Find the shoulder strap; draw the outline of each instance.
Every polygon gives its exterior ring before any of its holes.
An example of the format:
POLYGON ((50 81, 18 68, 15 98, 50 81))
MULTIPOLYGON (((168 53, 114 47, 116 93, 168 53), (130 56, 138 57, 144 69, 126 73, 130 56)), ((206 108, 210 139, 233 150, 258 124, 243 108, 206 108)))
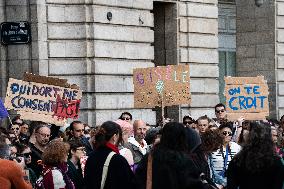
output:
POLYGON ((102 174, 101 185, 100 189, 103 189, 105 184, 106 179, 108 171, 109 164, 111 159, 112 159, 113 155, 115 155, 115 151, 114 153, 113 151, 109 153, 104 164, 103 170, 102 174))
POLYGON ((146 189, 152 189, 152 166, 153 158, 150 152, 148 156, 147 169, 147 178, 146 185, 146 189))

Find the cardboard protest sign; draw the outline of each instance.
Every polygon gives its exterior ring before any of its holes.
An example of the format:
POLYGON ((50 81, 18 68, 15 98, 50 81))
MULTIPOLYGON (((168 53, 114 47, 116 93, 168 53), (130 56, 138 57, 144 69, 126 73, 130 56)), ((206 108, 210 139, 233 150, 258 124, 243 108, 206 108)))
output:
POLYGON ((247 120, 261 120, 266 118, 269 114, 269 108, 268 95, 269 95, 267 82, 262 75, 257 77, 225 77, 225 85, 224 94, 226 98, 226 102, 227 118, 230 120, 236 120, 242 116, 247 120))
POLYGON ((166 66, 161 66, 148 68, 144 68, 134 69, 133 73, 134 93, 134 108, 152 108, 156 106, 161 106, 163 100, 164 106, 168 106, 186 104, 190 104, 191 100, 190 87, 190 80, 189 65, 170 65, 166 66))
POLYGON ((71 118, 76 119, 78 116, 80 103, 82 95, 82 91, 77 89, 67 88, 57 86, 34 82, 29 82, 10 78, 8 84, 7 88, 7 92, 5 100, 5 107, 8 109, 12 109, 17 111, 21 116, 21 118, 31 120, 37 121, 41 121, 54 124, 61 126, 65 124, 67 118, 71 118))

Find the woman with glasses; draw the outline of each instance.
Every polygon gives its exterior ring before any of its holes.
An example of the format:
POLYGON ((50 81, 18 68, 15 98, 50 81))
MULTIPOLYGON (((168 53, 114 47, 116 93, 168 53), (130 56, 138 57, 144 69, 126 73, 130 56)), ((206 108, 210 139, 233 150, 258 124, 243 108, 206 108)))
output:
POLYGON ((219 130, 223 136, 224 137, 223 144, 217 151, 213 152, 209 158, 209 164, 211 168, 211 171, 213 180, 216 184, 220 185, 220 188, 225 187, 226 187, 227 183, 227 170, 229 162, 230 162, 237 153, 241 150, 241 146, 236 143, 232 141, 233 131, 233 124, 232 122, 228 122, 219 126, 219 130))
POLYGON ((130 123, 132 122, 132 115, 128 112, 124 112, 120 115, 119 119, 122 120, 126 121, 130 123))
POLYGON ((82 168, 80 162, 80 158, 81 158, 86 155, 86 153, 84 145, 81 141, 77 140, 73 140, 69 142, 70 147, 69 154, 69 158, 67 162, 68 166, 68 171, 67 173, 70 178, 73 182, 75 186, 76 189, 80 189, 84 188, 84 184, 83 177, 82 168))
POLYGON ((24 144, 17 144, 18 156, 19 156, 24 158, 25 166, 24 170, 25 170, 26 175, 28 175, 28 178, 33 187, 35 187, 35 182, 36 184, 37 177, 34 171, 30 168, 29 167, 30 163, 31 165, 31 152, 32 154, 30 147, 24 144))

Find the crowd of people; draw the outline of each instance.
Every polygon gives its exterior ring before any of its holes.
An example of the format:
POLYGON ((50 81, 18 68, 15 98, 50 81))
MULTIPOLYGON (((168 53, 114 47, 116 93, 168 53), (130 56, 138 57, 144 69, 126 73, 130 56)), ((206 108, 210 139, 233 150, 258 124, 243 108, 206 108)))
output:
POLYGON ((8 128, 0 127, 0 189, 28 189, 32 188, 41 189, 151 189, 250 189, 254 188, 261 189, 284 189, 284 116, 279 120, 267 120, 249 121, 241 117, 233 122, 226 119, 226 108, 222 103, 215 105, 215 113, 216 117, 212 119, 205 115, 195 120, 190 116, 184 116, 182 124, 171 119, 165 119, 154 127, 141 120, 134 120, 130 112, 123 112, 118 120, 108 121, 99 126, 94 126, 78 121, 74 121, 64 130, 57 126, 38 121, 26 122, 18 116, 14 118, 8 128))

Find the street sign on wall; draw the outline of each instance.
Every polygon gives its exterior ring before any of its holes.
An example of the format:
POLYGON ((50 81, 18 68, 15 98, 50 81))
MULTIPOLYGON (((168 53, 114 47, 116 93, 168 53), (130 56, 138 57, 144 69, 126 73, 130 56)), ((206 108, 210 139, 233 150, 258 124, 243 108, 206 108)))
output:
POLYGON ((16 44, 25 44, 30 42, 31 40, 31 32, 30 25, 28 22, 22 21, 24 22, 5 22, 1 23, 1 42, 3 45, 16 44))

